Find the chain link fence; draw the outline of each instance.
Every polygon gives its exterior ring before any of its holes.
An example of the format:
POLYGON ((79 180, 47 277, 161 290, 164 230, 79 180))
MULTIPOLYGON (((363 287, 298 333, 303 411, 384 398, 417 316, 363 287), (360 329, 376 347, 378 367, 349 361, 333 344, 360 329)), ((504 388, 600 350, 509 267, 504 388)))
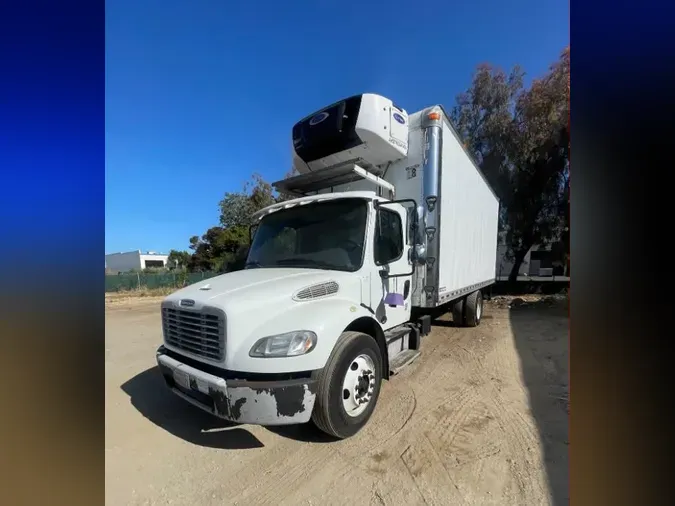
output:
POLYGON ((147 273, 138 272, 130 273, 122 273, 115 275, 105 275, 105 292, 118 292, 145 289, 170 288, 180 288, 221 274, 217 272, 202 272, 190 273, 173 271, 175 272, 147 273))

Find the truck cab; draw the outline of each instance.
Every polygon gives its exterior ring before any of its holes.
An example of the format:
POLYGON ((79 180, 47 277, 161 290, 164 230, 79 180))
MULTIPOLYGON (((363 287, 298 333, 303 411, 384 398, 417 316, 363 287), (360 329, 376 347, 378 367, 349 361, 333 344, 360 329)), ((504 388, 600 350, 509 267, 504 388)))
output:
MULTIPOLYGON (((254 236, 246 265, 246 269, 290 267, 315 272, 324 271, 354 287, 352 298, 359 306, 371 312, 386 330, 409 320, 411 306, 408 297, 412 286, 415 221, 402 203, 392 203, 372 192, 346 192, 305 198, 261 211, 262 217, 254 236), (394 296, 403 295, 402 299, 394 296)), ((310 296, 306 294, 304 300, 310 300, 310 296)))
MULTIPOLYGON (((340 400, 347 423, 326 426, 326 431, 345 438, 365 423, 368 404, 378 396, 380 380, 390 374, 389 345, 405 337, 387 334, 410 321, 414 258, 415 216, 404 203, 391 202, 371 192, 349 192, 300 198, 261 210, 244 270, 226 274, 177 291, 161 303, 165 343, 158 351, 158 361, 169 387, 186 400, 231 421, 269 425, 309 422, 319 394, 327 407, 332 407, 335 392, 325 393, 338 382, 340 400), (348 350, 336 352, 336 346, 342 341, 348 350), (346 376, 341 382, 335 380, 335 374, 346 376)), ((406 339, 412 329, 405 327, 406 339)))

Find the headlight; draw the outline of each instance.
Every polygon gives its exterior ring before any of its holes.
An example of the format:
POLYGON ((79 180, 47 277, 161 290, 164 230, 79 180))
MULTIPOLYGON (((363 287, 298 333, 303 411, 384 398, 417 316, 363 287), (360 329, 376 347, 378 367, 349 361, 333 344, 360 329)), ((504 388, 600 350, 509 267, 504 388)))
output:
POLYGON ((250 357, 268 358, 300 356, 310 352, 316 346, 317 337, 315 333, 310 331, 301 330, 263 338, 256 342, 249 352, 250 357))

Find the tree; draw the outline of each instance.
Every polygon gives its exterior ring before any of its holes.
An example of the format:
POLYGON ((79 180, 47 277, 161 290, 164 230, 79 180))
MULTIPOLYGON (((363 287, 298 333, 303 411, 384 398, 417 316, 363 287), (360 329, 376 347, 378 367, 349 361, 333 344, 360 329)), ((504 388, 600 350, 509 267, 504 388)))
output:
POLYGON ((253 223, 252 219, 252 215, 256 212, 266 207, 274 204, 285 199, 277 194, 270 183, 264 180, 260 174, 254 173, 251 180, 245 183, 243 190, 239 192, 227 192, 219 204, 220 212, 220 223, 222 227, 227 228, 235 226, 248 227, 253 223))
MULTIPOLYGON (((219 203, 220 215, 220 227, 215 227, 219 230, 211 229, 211 238, 201 240, 196 236, 191 239, 192 249, 200 253, 194 262, 194 266, 218 265, 224 265, 227 270, 237 270, 243 268, 249 242, 250 228, 254 223, 252 216, 258 211, 276 203, 286 201, 293 197, 280 194, 259 174, 253 174, 252 179, 246 182, 241 192, 227 192, 224 197, 219 203)), ((285 177, 294 175, 292 170, 285 177)))
POLYGON ((216 271, 220 272, 227 271, 229 266, 236 260, 242 245, 248 242, 248 230, 246 227, 236 226, 225 228, 217 226, 209 228, 202 237, 193 236, 190 241, 194 252, 190 258, 188 268, 192 271, 216 271))
POLYGON ((484 64, 477 68, 468 91, 459 95, 452 113, 453 120, 468 149, 473 153, 483 172, 500 199, 500 228, 506 231, 505 244, 515 263, 508 279, 514 282, 526 254, 533 245, 555 242, 563 239, 565 188, 569 186, 569 84, 570 54, 568 46, 544 77, 534 81, 528 90, 523 87, 523 71, 516 66, 507 77, 503 71, 484 64))
POLYGON ((242 269, 245 262, 249 240, 249 228, 253 223, 252 216, 255 212, 284 199, 274 191, 273 187, 258 174, 254 174, 251 180, 246 183, 240 192, 227 192, 224 197, 219 203, 220 215, 220 226, 211 227, 201 237, 195 236, 190 238, 190 248, 193 252, 187 264, 189 271, 218 271, 222 272, 242 269))
POLYGON ((570 246, 570 201, 569 170, 565 175, 563 194, 562 198, 560 202, 558 212, 561 217, 562 224, 561 229, 560 240, 554 243, 552 250, 557 258, 561 258, 568 267, 567 276, 570 276, 569 268, 570 246))
POLYGON ((169 253, 168 258, 168 263, 170 268, 185 269, 189 265, 191 256, 189 252, 185 251, 180 251, 171 249, 169 253))

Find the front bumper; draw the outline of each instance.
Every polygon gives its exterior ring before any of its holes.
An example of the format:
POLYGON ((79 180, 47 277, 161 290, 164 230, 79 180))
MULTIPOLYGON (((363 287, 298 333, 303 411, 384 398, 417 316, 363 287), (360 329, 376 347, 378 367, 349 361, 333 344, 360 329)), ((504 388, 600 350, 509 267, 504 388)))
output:
POLYGON ((165 348, 159 347, 156 356, 158 365, 167 385, 174 393, 196 406, 219 417, 236 423, 266 425, 285 425, 306 423, 310 420, 316 396, 317 380, 313 378, 267 381, 228 380, 190 366, 167 354, 165 348))

